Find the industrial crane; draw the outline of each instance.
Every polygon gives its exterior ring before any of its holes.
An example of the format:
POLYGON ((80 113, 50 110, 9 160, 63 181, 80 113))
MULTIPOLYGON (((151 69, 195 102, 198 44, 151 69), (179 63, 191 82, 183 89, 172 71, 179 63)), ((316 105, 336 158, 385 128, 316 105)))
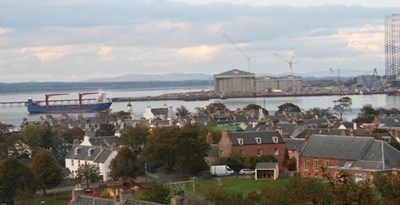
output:
POLYGON ((83 99, 82 101, 83 96, 88 95, 94 94, 98 94, 98 92, 89 92, 85 93, 79 93, 79 105, 82 105, 83 103, 83 99))
POLYGON ((247 54, 243 52, 231 39, 224 33, 221 35, 228 40, 242 55, 246 57, 248 64, 248 68, 250 73, 251 71, 251 62, 250 64, 251 58, 247 55, 245 55, 247 54))
POLYGON ((336 76, 334 71, 331 67, 330 70, 332 72, 335 82, 336 82, 340 92, 340 96, 341 95, 343 94, 343 90, 341 85, 340 84, 339 80, 340 76, 340 72, 338 68, 338 75, 336 76))
POLYGON ((297 62, 297 59, 296 61, 293 55, 289 62, 288 60, 287 60, 283 58, 279 55, 275 53, 273 54, 285 62, 288 63, 288 64, 290 68, 291 75, 294 76, 293 68, 292 65, 297 62))

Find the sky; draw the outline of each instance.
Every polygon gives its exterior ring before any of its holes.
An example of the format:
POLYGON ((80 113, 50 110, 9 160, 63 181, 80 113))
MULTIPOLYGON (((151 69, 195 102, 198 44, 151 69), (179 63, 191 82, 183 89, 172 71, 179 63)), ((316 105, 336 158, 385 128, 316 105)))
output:
POLYGON ((278 74, 291 72, 289 63, 293 56, 293 74, 324 73, 328 76, 332 74, 329 68, 354 70, 363 75, 372 74, 375 67, 379 74, 384 76, 384 17, 396 13, 400 13, 400 1, 396 0, 335 0, 267 0, 92 0, 37 0, 33 1, 19 0, 0 0, 0 83, 34 81, 46 82, 55 81, 71 82, 102 78, 110 78, 130 74, 201 73, 212 75, 235 69, 257 73, 278 74))

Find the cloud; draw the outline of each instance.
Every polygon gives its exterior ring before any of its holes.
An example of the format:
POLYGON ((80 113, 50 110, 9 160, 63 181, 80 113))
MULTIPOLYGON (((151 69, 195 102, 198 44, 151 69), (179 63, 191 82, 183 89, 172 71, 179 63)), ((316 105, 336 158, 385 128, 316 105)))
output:
POLYGON ((98 52, 97 53, 100 57, 104 57, 110 55, 112 51, 113 48, 109 46, 101 46, 98 52))
POLYGON ((27 47, 21 48, 19 49, 21 54, 26 55, 32 55, 39 59, 39 60, 43 62, 47 62, 59 59, 63 56, 68 52, 71 51, 71 47, 67 46, 50 46, 48 47, 27 47))
POLYGON ((192 58, 192 59, 200 61, 206 61, 212 58, 214 54, 220 50, 220 48, 215 46, 214 46, 200 45, 202 46, 189 47, 183 48, 178 51, 178 54, 181 55, 192 58))

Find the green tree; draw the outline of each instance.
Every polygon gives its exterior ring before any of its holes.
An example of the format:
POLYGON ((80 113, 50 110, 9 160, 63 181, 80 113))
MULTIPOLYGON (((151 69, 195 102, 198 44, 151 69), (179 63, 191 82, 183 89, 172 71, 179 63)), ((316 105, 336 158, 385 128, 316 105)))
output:
POLYGON ((373 108, 371 104, 367 104, 363 106, 363 107, 360 111, 360 112, 357 116, 357 118, 353 119, 353 122, 357 123, 359 125, 365 123, 370 123, 374 120, 377 115, 377 113, 375 109, 373 108))
POLYGON ((118 153, 115 158, 111 160, 110 167, 110 175, 114 180, 121 179, 119 178, 125 179, 130 177, 135 178, 136 175, 138 170, 137 163, 136 155, 130 148, 126 147, 122 147, 118 152, 118 153))
POLYGON ((24 136, 24 140, 26 144, 30 147, 33 154, 33 155, 38 152, 41 148, 44 148, 44 143, 45 145, 44 138, 45 138, 44 135, 48 134, 45 127, 40 125, 28 125, 23 128, 22 132, 24 136))
POLYGON ((195 126, 186 126, 182 128, 175 127, 161 128, 154 129, 148 137, 141 154, 146 157, 147 161, 156 166, 163 166, 168 171, 175 171, 182 174, 186 173, 197 174, 206 167, 204 159, 209 146, 206 142, 199 139, 199 127, 195 126))
POLYGON ((121 139, 122 144, 123 144, 130 147, 130 148, 136 152, 140 152, 145 142, 146 137, 149 135, 149 127, 143 123, 138 123, 135 127, 131 126, 129 126, 122 132, 121 139))
POLYGON ((12 203, 13 199, 17 197, 21 199, 31 199, 36 191, 36 186, 33 174, 31 170, 17 159, 12 157, 7 159, 0 164, 0 194, 1 198, 0 199, 0 203, 2 203, 1 199, 10 203, 12 203))
POLYGON ((301 108, 296 105, 292 103, 286 103, 284 104, 283 104, 279 106, 278 107, 278 112, 277 110, 276 114, 281 114, 285 112, 285 113, 290 112, 301 112, 301 108))
POLYGON ((77 170, 76 179, 82 183, 86 183, 86 189, 89 189, 90 182, 96 182, 100 180, 101 179, 99 166, 96 164, 80 164, 77 170))
POLYGON ((46 150, 42 150, 36 154, 31 165, 32 172, 34 173, 35 177, 37 180, 39 188, 43 189, 43 194, 46 195, 46 189, 54 188, 55 187, 62 181, 63 175, 62 167, 61 167, 52 153, 46 150))
POLYGON ((15 146, 15 144, 17 141, 22 139, 21 135, 19 133, 7 132, 0 132, 0 163, 3 159, 4 160, 7 158, 11 155, 17 157, 18 157, 19 154, 17 149, 15 146))
POLYGON ((237 173, 241 170, 240 169, 244 168, 243 159, 239 154, 234 153, 225 159, 222 159, 222 163, 225 164, 231 168, 237 173))
POLYGON ((68 143, 73 144, 74 140, 83 140, 85 133, 82 129, 78 127, 73 127, 75 128, 67 129, 61 133, 61 138, 65 139, 64 140, 64 142, 68 143))
POLYGON ((263 155, 259 156, 253 155, 255 156, 250 156, 250 163, 253 169, 254 167, 255 169, 256 164, 259 162, 277 162, 277 160, 274 156, 270 155, 263 155))
POLYGON ((170 190, 168 187, 161 183, 153 183, 149 185, 148 185, 144 191, 143 196, 143 200, 148 201, 164 204, 169 204, 170 200, 170 190))
POLYGON ((111 124, 101 124, 99 129, 95 131, 96 136, 114 136, 115 134, 115 126, 111 124))
POLYGON ((131 119, 131 113, 123 111, 120 111, 114 114, 116 115, 118 119, 122 120, 122 121, 126 119, 131 119))
POLYGON ((189 116, 191 114, 187 108, 183 105, 180 105, 182 106, 176 108, 176 116, 181 117, 189 116))
POLYGON ((243 109, 245 111, 249 113, 255 113, 259 111, 259 109, 262 109, 263 110, 263 114, 266 115, 270 114, 269 113, 266 109, 261 107, 260 105, 256 104, 250 104, 246 105, 243 109))
POLYGON ((348 110, 349 110, 352 104, 352 100, 351 98, 346 96, 347 97, 343 97, 338 100, 335 100, 334 103, 335 104, 333 109, 338 112, 339 118, 341 121, 342 119, 343 113, 348 110))

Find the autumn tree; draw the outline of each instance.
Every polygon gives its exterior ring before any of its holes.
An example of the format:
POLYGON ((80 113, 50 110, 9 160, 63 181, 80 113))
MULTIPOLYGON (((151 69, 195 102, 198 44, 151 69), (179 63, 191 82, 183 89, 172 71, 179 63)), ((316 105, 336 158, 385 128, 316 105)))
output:
POLYGON ((189 116, 191 114, 187 108, 185 107, 187 106, 182 105, 181 106, 176 108, 176 116, 181 117, 189 116))
POLYGON ((50 189, 55 187, 62 181, 63 175, 62 168, 55 157, 54 157, 52 153, 46 150, 42 150, 36 154, 31 165, 32 172, 34 173, 35 177, 37 180, 39 188, 43 189, 43 194, 46 195, 46 189, 50 189))
POLYGON ((221 112, 225 112, 223 111, 228 110, 226 106, 222 103, 210 103, 210 104, 206 106, 206 112, 210 114, 212 114, 218 111, 221 112))
POLYGON ((263 114, 266 115, 270 114, 269 113, 266 109, 261 107, 260 105, 256 104, 250 104, 246 105, 243 109, 245 111, 249 113, 255 113, 259 111, 259 109, 262 109, 263 110, 263 114))
POLYGON ((128 178, 130 177, 135 178, 136 175, 138 170, 137 163, 137 157, 135 153, 128 147, 122 147, 118 152, 118 153, 115 158, 111 160, 110 167, 110 176, 115 180, 122 178, 123 179, 128 178))
POLYGON ((138 123, 140 124, 136 124, 136 126, 129 126, 122 132, 121 139, 122 144, 123 144, 130 147, 130 148, 136 152, 140 152, 145 142, 146 136, 148 136, 150 132, 149 131, 149 127, 143 123, 138 123))
POLYGON ((95 131, 96 136, 114 136, 115 134, 115 126, 111 124, 101 124, 99 129, 95 131))
POLYGON ((96 164, 80 164, 77 170, 75 178, 82 183, 86 183, 86 189, 89 189, 90 182, 96 182, 100 180, 101 178, 100 173, 100 169, 98 165, 96 164))
MULTIPOLYGON (((36 191, 36 186, 33 173, 28 167, 23 164, 17 159, 12 157, 7 159, 0 164, 0 194, 1 198, 5 200, 9 204, 11 204, 14 198, 17 197, 20 199, 31 199, 36 191)), ((0 204, 2 202, 0 199, 0 204)))
POLYGON ((186 173, 197 174, 206 167, 204 159, 209 146, 206 142, 199 139, 199 127, 195 126, 186 126, 182 128, 175 127, 161 128, 154 129, 149 136, 142 151, 143 157, 144 155, 150 164, 157 166, 163 166, 168 171, 174 171, 182 174, 186 173))
POLYGON ((284 104, 283 104, 279 106, 278 107, 278 112, 277 110, 276 114, 280 114, 290 112, 301 112, 301 108, 296 105, 292 103, 286 103, 284 104))

